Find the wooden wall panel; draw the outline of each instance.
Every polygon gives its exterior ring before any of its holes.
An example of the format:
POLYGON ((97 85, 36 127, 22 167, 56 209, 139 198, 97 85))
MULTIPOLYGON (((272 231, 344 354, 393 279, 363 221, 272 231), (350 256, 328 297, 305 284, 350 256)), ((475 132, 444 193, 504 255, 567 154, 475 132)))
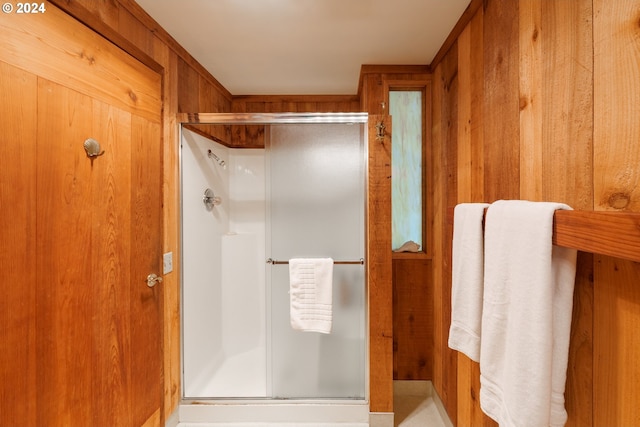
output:
POLYGON ((199 112, 200 106, 200 75, 185 61, 179 58, 178 63, 178 112, 180 113, 199 112))
POLYGON ((163 302, 164 310, 163 341, 164 395, 165 418, 169 417, 178 404, 181 398, 180 387, 180 374, 181 370, 180 357, 181 353, 180 330, 180 315, 179 308, 181 259, 178 251, 180 238, 179 230, 176 224, 180 224, 179 163, 179 140, 176 116, 178 105, 178 55, 156 37, 154 41, 154 59, 164 65, 163 92, 163 129, 162 133, 163 147, 163 212, 164 216, 163 225, 163 252, 173 252, 173 268, 174 274, 165 275, 163 283, 164 298, 163 302))
MULTIPOLYGON (((99 159, 101 167, 95 167, 87 176, 79 173, 78 178, 87 180, 88 200, 79 200, 80 203, 88 201, 93 213, 89 213, 89 219, 100 227, 90 226, 86 251, 89 269, 96 275, 88 275, 95 280, 86 295, 81 292, 81 297, 88 296, 86 301, 75 301, 88 306, 84 309, 90 320, 86 325, 87 329, 78 338, 90 337, 89 345, 80 351, 90 356, 87 371, 78 371, 77 378, 82 379, 90 375, 96 375, 89 385, 92 389, 90 414, 93 420, 107 420, 115 425, 132 425, 132 388, 134 374, 137 379, 145 372, 130 372, 127 368, 131 366, 132 354, 132 340, 131 315, 133 283, 131 260, 133 231, 130 225, 133 220, 131 213, 131 199, 132 179, 130 167, 132 163, 131 152, 132 115, 100 102, 94 101, 89 110, 91 117, 89 134, 99 140, 106 153, 99 159), (120 411, 112 411, 108 405, 100 404, 106 400, 120 411), (103 400, 102 396, 106 396, 112 392, 111 398, 103 400)), ((72 307, 59 317, 64 321, 74 320, 68 314, 77 308, 72 307)), ((61 344, 73 349, 73 341, 61 340, 61 344)), ((53 299, 53 312, 64 299, 53 299)), ((65 279, 60 283, 74 285, 81 276, 72 281, 65 279)), ((159 392, 152 401, 157 408, 160 397, 159 392)), ((71 297, 76 297, 77 292, 68 292, 71 297)), ((85 244, 84 240, 76 238, 79 244, 85 244)), ((69 131, 64 129, 61 134, 69 135, 69 131)), ((158 326, 157 316, 152 324, 158 326)), ((75 376, 70 372, 67 381, 75 376)), ((146 391, 153 396, 153 388, 146 391)), ((72 425, 76 420, 66 420, 72 425)), ((70 176, 74 170, 67 170, 70 176)), ((138 239, 146 235, 141 234, 138 239)))
POLYGON ((640 335, 638 331, 640 324, 640 265, 636 263, 603 256, 595 256, 594 319, 595 328, 594 339, 594 414, 593 425, 640 426, 640 408, 638 404, 640 393, 640 368, 637 362, 640 352, 640 335))
MULTIPOLYGON (((458 38, 458 82, 459 80, 457 163, 457 203, 485 201, 484 193, 483 98, 484 93, 483 17, 483 13, 477 13, 470 21, 458 38)), ((479 393, 480 389, 479 374, 479 364, 471 360, 462 353, 458 353, 457 362, 457 423, 461 426, 488 426, 496 424, 483 414, 479 406, 479 393)))
MULTIPOLYGON (((591 1, 561 2, 544 2, 533 0, 519 2, 520 48, 520 199, 562 201, 577 209, 593 209, 592 180, 592 68, 591 1)), ((567 386, 567 407, 570 415, 568 425, 590 425, 591 412, 582 409, 591 407, 592 321, 592 266, 591 257, 580 256, 575 292, 575 302, 567 386)))
MULTIPOLYGON (((149 55, 152 56, 155 43, 155 38, 153 32, 148 28, 140 24, 140 22, 137 15, 126 9, 120 7, 117 8, 118 16, 118 23, 117 25, 118 33, 126 38, 126 39, 134 41, 136 46, 149 55)), ((113 4, 109 8, 109 10, 115 9, 114 8, 113 4)), ((97 9, 102 11, 102 6, 97 9)), ((109 2, 100 2, 103 4, 109 2)))
MULTIPOLYGON (((14 72, 12 67, 2 62, 2 80, 6 115, 4 155, 30 177, 24 179, 16 175, 12 164, 3 169, 3 182, 30 198, 30 209, 25 209, 19 196, 7 204, 17 208, 10 213, 20 235, 12 245, 16 262, 2 256, 3 269, 21 292, 19 303, 2 311, 13 316, 7 323, 28 347, 26 355, 12 334, 5 341, 16 347, 15 358, 3 360, 2 371, 11 370, 15 376, 3 376, 1 393, 12 407, 3 407, 2 425, 70 425, 89 424, 130 425, 134 416, 147 408, 142 399, 133 400, 131 371, 136 371, 155 411, 161 407, 162 370, 159 361, 161 340, 153 339, 161 320, 160 312, 153 317, 151 330, 138 329, 138 333, 156 343, 157 354, 149 354, 151 360, 131 369, 132 343, 148 348, 142 340, 131 341, 130 308, 136 305, 129 297, 130 234, 131 214, 129 159, 132 111, 142 121, 158 128, 160 121, 160 76, 47 3, 46 19, 25 16, 19 31, 8 24, 12 18, 1 18, 3 35, 12 40, 0 49, 2 58, 34 73, 14 72), (84 153, 82 142, 89 136, 97 138, 104 150, 97 167, 84 153), (13 54, 13 49, 31 51, 31 58, 13 54), (32 260, 31 266, 21 262, 22 252, 32 260), (151 375, 138 367, 157 366, 151 375)), ((155 236, 159 236, 160 222, 139 222, 155 236)), ((145 250, 135 254, 138 261, 144 258, 159 261, 158 254, 145 250)), ((144 141, 160 150, 159 134, 144 141)), ((159 180, 158 162, 150 158, 154 176, 159 180)), ((159 208, 139 203, 160 218, 159 208)), ((140 185, 140 191, 148 196, 155 193, 140 185)), ((16 195, 4 189, 0 192, 9 198, 16 195)), ((134 233, 144 242, 145 233, 134 233)))
POLYGON ((638 40, 640 29, 638 22, 640 14, 640 4, 633 0, 617 0, 613 2, 594 0, 594 23, 593 27, 594 43, 594 145, 595 205, 597 210, 617 210, 640 211, 640 146, 637 142, 640 131, 640 69, 638 40))
MULTIPOLYGON (((393 378, 397 380, 418 379, 431 381, 433 369, 433 296, 432 273, 433 265, 430 255, 419 255, 393 254, 393 288, 394 302, 392 309, 394 344, 393 349, 393 378), (424 329, 418 325, 423 325, 428 329, 424 329)), ((395 85, 407 86, 414 82, 420 87, 427 85, 426 90, 428 100, 426 113, 430 115, 431 90, 429 69, 425 66, 366 65, 362 67, 360 86, 360 110, 369 112, 369 114, 386 113, 388 109, 388 90, 395 85)), ((432 173, 429 169, 430 159, 426 160, 427 169, 425 188, 429 208, 425 220, 428 242, 433 239, 431 231, 431 219, 432 202, 430 182, 432 173)), ((431 116, 426 117, 425 132, 429 129, 431 116)), ((431 153, 428 144, 424 151, 431 153)), ((430 134, 426 139, 426 143, 430 144, 430 134)), ((385 129, 389 134, 392 129, 385 129)))
POLYGON ((541 49, 541 63, 537 71, 541 85, 541 105, 536 113, 542 123, 541 148, 543 169, 535 174, 542 177, 543 189, 541 200, 560 200, 579 210, 593 210, 593 63, 592 0, 576 0, 568 2, 549 2, 537 0, 541 11, 541 27, 539 34, 541 49))
POLYGON ((541 34, 543 30, 542 22, 542 6, 539 0, 524 0, 519 2, 519 52, 520 74, 519 82, 520 130, 520 172, 519 178, 520 188, 520 197, 529 200, 543 200, 543 194, 543 154, 542 133, 543 127, 542 112, 546 110, 542 93, 543 83, 543 68, 541 34))
MULTIPOLYGON (((452 224, 445 223, 445 238, 443 242, 443 254, 442 261, 443 283, 439 297, 434 299, 434 304, 437 308, 442 310, 442 315, 439 319, 441 323, 436 322, 433 341, 441 343, 443 349, 440 354, 444 369, 447 375, 443 376, 440 391, 440 395, 446 408, 450 412, 457 412, 457 380, 454 374, 457 369, 457 353, 448 348, 448 332, 451 321, 451 260, 453 228, 452 224)), ((459 99, 457 42, 445 57, 442 64, 445 89, 445 106, 444 110, 448 118, 445 136, 445 140, 449 142, 443 148, 443 158, 447 173, 445 189, 445 205, 447 210, 454 206, 458 203, 457 190, 458 184, 457 180, 458 142, 459 119, 458 115, 459 99)))
POLYGON ((593 392, 594 388, 593 379, 594 373, 593 356, 594 312, 593 308, 594 300, 594 279, 593 254, 578 252, 576 278, 574 292, 573 311, 565 393, 565 404, 568 415, 567 427, 599 426, 593 423, 593 392))
MULTIPOLYGON (((446 144, 458 145, 457 200, 492 201, 498 198, 512 198, 561 201, 581 210, 638 210, 639 145, 635 143, 640 137, 640 85, 631 82, 640 81, 640 51, 638 45, 640 5, 634 0, 551 2, 540 0, 522 0, 516 3, 488 0, 458 37, 459 118, 457 140, 446 139, 444 125, 456 118, 442 107, 434 111, 433 135, 446 159, 446 144), (484 81, 483 110, 479 113, 484 141, 473 135, 473 81, 484 81), (476 193, 478 180, 472 178, 473 143, 477 140, 482 145, 484 193, 476 193), (474 21, 481 22, 484 46, 473 48, 474 21), (484 51, 482 72, 473 63, 472 51, 484 51)), ((565 398, 569 418, 566 426, 640 425, 640 411, 635 403, 640 395, 637 364, 630 361, 640 357, 640 347, 633 331, 640 322, 640 299, 637 292, 638 270, 635 263, 579 252, 565 398)), ((480 413, 477 401, 477 367, 460 354, 458 365, 458 425, 495 425, 480 413)), ((435 68, 434 107, 445 96, 447 82, 444 78, 446 55, 435 68)), ((453 172, 448 164, 434 190, 438 200, 447 200, 445 179, 453 172)), ((435 357, 434 382, 439 393, 443 366, 435 357)), ((447 284, 446 273, 435 269, 434 281, 436 289, 447 284)), ((449 239, 446 222, 436 219, 443 240, 449 239)), ((436 312, 436 324, 447 314, 436 312)), ((436 339, 436 355, 441 351, 436 339)))
POLYGON ((119 28, 119 21, 120 9, 117 0, 82 0, 83 6, 89 11, 98 17, 101 21, 114 28, 119 28))
POLYGON ((0 60, 14 64, 22 69, 38 69, 40 75, 46 78, 124 109, 130 109, 150 119, 157 120, 155 113, 159 102, 154 92, 161 77, 151 70, 140 68, 137 60, 127 56, 116 71, 112 66, 112 61, 120 55, 120 49, 110 44, 101 50, 96 46, 101 46, 102 38, 97 34, 90 32, 72 35, 68 34, 53 38, 47 33, 47 28, 68 26, 75 21, 65 14, 45 13, 40 15, 38 20, 30 19, 20 19, 4 14, 0 16, 4 39, 8 41, 0 52, 0 60), (119 75, 127 75, 129 83, 125 82, 119 75), (42 52, 37 56, 31 53, 37 51, 42 52), (46 49, 41 48, 44 43, 46 49), (135 84, 135 89, 130 88, 135 84))
POLYGON ((358 97, 350 95, 292 95, 288 96, 276 95, 260 95, 250 96, 244 95, 233 97, 233 103, 234 109, 239 112, 247 112, 251 111, 258 112, 280 113, 291 112, 332 112, 336 113, 345 112, 361 112, 358 97))
POLYGON ((433 304, 432 267, 430 259, 419 260, 403 259, 394 259, 393 264, 393 317, 394 379, 401 380, 428 380, 432 379, 433 357, 433 304))
POLYGON ((366 111, 370 114, 388 114, 388 109, 383 107, 383 103, 386 97, 384 90, 383 74, 374 73, 370 73, 361 76, 361 105, 362 111, 366 111))
MULTIPOLYGON (((593 88, 592 9, 591 0, 584 0, 568 2, 548 2, 537 0, 533 3, 539 12, 540 23, 536 26, 538 36, 536 42, 540 47, 534 72, 541 89, 534 93, 539 97, 537 104, 533 101, 533 119, 539 127, 539 134, 533 139, 537 158, 540 162, 533 170, 532 180, 541 184, 541 194, 520 193, 522 199, 560 201, 568 204, 575 209, 593 210, 593 88)), ((591 254, 581 254, 577 266, 570 350, 565 398, 569 419, 566 426, 590 426, 592 421, 593 333, 593 258, 591 254)), ((521 70, 521 81, 532 74, 526 70, 521 70)), ((521 172, 521 185, 528 178, 521 172)), ((528 163, 523 152, 521 162, 528 163)))
MULTIPOLYGON (((432 127, 431 131, 433 166, 433 193, 432 197, 433 209, 433 220, 434 226, 432 231, 433 247, 433 256, 432 261, 434 266, 433 275, 434 333, 437 324, 441 324, 442 314, 442 309, 438 309, 438 305, 442 305, 441 290, 443 286, 442 261, 443 255, 444 225, 446 220, 445 185, 447 172, 443 160, 443 149, 445 142, 444 130, 447 118, 445 114, 444 103, 445 95, 441 65, 434 69, 432 99, 432 127)), ((445 373, 440 355, 442 343, 434 341, 433 383, 436 391, 439 395, 445 373)), ((457 416, 457 412, 449 412, 450 416, 457 416)))
POLYGON ((79 281, 92 275, 91 239, 92 231, 92 192, 90 164, 86 160, 86 156, 72 141, 82 141, 92 134, 92 98, 40 79, 39 88, 38 110, 47 112, 38 122, 38 140, 46 142, 50 135, 64 136, 66 141, 49 141, 55 148, 46 156, 38 156, 37 163, 38 178, 37 190, 47 197, 40 198, 36 212, 38 223, 50 225, 37 230, 38 247, 52 249, 52 253, 38 252, 36 275, 48 278, 37 282, 37 322, 39 339, 36 348, 39 357, 36 371, 40 373, 38 381, 37 422, 55 426, 65 426, 77 424, 91 424, 93 410, 92 387, 90 373, 93 365, 92 330, 93 288, 79 281), (48 390, 57 390, 61 393, 42 393, 48 390), (57 266, 68 266, 66 271, 57 266))
MULTIPOLYGON (((36 266, 36 217, 30 213, 36 212, 36 199, 31 189, 35 188, 37 148, 35 144, 37 133, 37 76, 0 61, 0 91, 3 95, 3 101, 0 105, 0 157, 3 161, 0 189, 0 233, 0 266, 6 286, 0 299, 0 341, 5 351, 0 352, 0 384, 9 384, 12 388, 0 387, 0 414, 15 414, 15 418, 23 421, 26 427, 36 427, 36 300, 36 266), (14 366, 23 366, 23 370, 15 370, 14 366)), ((0 426, 9 427, 14 421, 0 416, 0 426)))
MULTIPOLYGON (((161 406, 162 369, 159 361, 161 341, 153 338, 162 318, 159 312, 153 317, 151 330, 137 329, 139 334, 155 343, 158 354, 149 354, 150 359, 132 369, 133 344, 148 348, 143 340, 131 340, 130 309, 138 303, 130 298, 131 201, 130 147, 132 110, 145 123, 158 128, 160 121, 160 75, 146 68, 48 3, 46 16, 25 16, 17 30, 9 16, 0 17, 3 36, 12 40, 1 47, 0 83, 4 93, 2 154, 9 163, 2 169, 2 206, 9 206, 10 221, 2 215, 3 241, 11 243, 12 253, 1 252, 0 263, 12 285, 3 304, 3 321, 12 331, 2 329, 3 343, 10 346, 12 356, 1 359, 2 425, 132 425, 131 419, 148 408, 143 399, 134 400, 133 379, 139 377, 156 413, 161 406), (97 164, 86 157, 81 143, 89 136, 97 138, 104 150, 97 164), (30 58, 14 54, 15 50, 30 51, 30 58), (154 367, 152 375, 140 368, 154 367)), ((143 259, 159 262, 157 254, 144 249, 133 258, 140 264, 143 259)), ((143 229, 159 237, 160 223, 141 220, 143 229)), ((148 164, 159 183, 159 163, 153 157, 148 164)), ((159 206, 136 203, 159 218, 159 206)), ((161 189, 139 186, 139 191, 148 197, 161 189)), ((160 141, 157 135, 144 141, 160 150, 160 141)), ((145 233, 135 233, 140 241, 147 241, 145 233)))
POLYGON ((369 220, 367 232, 368 246, 367 262, 368 274, 369 304, 370 390, 370 412, 393 412, 393 326, 392 311, 393 305, 391 243, 391 207, 389 203, 391 196, 391 142, 388 136, 381 141, 376 139, 375 124, 382 120, 390 134, 392 127, 389 116, 372 115, 368 124, 369 145, 368 154, 368 195, 367 199, 369 220))
POLYGON ((361 111, 365 111, 371 114, 388 114, 388 94, 389 82, 396 82, 409 83, 414 80, 423 84, 431 78, 431 72, 429 66, 411 66, 389 65, 363 65, 361 71, 359 95, 361 111))
MULTIPOLYGON (((48 0, 52 3, 93 30, 98 34, 111 42, 154 71, 160 73, 162 70, 162 66, 152 59, 149 53, 136 45, 136 41, 124 36, 119 32, 121 26, 129 25, 130 26, 136 25, 135 21, 120 22, 120 6, 118 2, 114 0, 107 1, 85 0, 48 0)), ((140 43, 140 44, 148 47, 148 43, 140 43)), ((137 17, 139 14, 134 13, 131 14, 137 17)), ((144 40, 148 40, 147 35, 144 40)))
POLYGON ((442 226, 442 230, 434 230, 434 273, 434 363, 433 382, 436 390, 455 424, 457 415, 457 389, 456 385, 457 353, 449 349, 447 344, 451 313, 451 247, 452 225, 446 222, 447 209, 457 203, 457 175, 458 149, 457 144, 458 122, 458 65, 457 42, 442 60, 434 75, 434 94, 432 107, 434 112, 432 137, 434 161, 434 222, 442 226))
POLYGON ((154 63, 160 68, 155 68, 139 56, 147 54, 149 60, 156 56, 155 49, 168 49, 206 80, 206 84, 212 88, 220 100, 231 101, 231 94, 170 35, 133 0, 52 0, 52 2, 130 54, 156 71, 160 71, 168 64, 158 61, 154 63))
MULTIPOLYGON (((617 0, 613 2, 593 0, 594 72, 594 201, 596 210, 609 210, 640 211, 640 121, 640 49, 638 43, 640 32, 640 3, 633 0, 617 0)), ((640 321, 640 294, 638 284, 640 273, 637 263, 598 256, 595 260, 594 311, 594 425, 640 425, 640 407, 637 403, 640 395, 640 368, 636 360, 640 357, 640 343, 638 332, 640 321)))
POLYGON ((487 0, 484 4, 484 30, 483 35, 484 51, 484 116, 490 118, 484 122, 485 188, 485 198, 490 202, 499 199, 519 199, 519 169, 520 165, 519 142, 519 73, 518 24, 519 2, 508 0, 487 0))
POLYGON ((131 176, 130 215, 136 225, 128 237, 131 246, 130 275, 131 279, 129 324, 133 325, 130 331, 131 349, 131 367, 143 366, 147 369, 131 369, 130 404, 132 408, 132 426, 161 426, 161 412, 164 393, 164 323, 172 321, 164 318, 164 300, 169 293, 165 281, 150 290, 143 281, 151 271, 162 276, 163 235, 155 230, 164 230, 162 205, 164 200, 157 193, 162 191, 164 180, 162 171, 164 148, 161 142, 162 125, 131 116, 130 153, 132 166, 129 172, 131 176), (153 375, 162 378, 163 382, 153 382, 153 375), (142 260, 136 255, 141 253, 150 255, 142 260), (151 359, 150 355, 157 355, 151 359))
MULTIPOLYGON (((149 298, 150 289, 143 282, 150 271, 158 272, 160 257, 161 202, 159 198, 161 173, 159 78, 154 77, 147 84, 156 83, 156 117, 152 121, 87 95, 40 77, 38 81, 37 136, 30 144, 37 144, 36 188, 43 191, 35 210, 25 213, 36 218, 38 250, 36 256, 36 322, 38 338, 33 350, 37 357, 36 416, 38 425, 140 425, 162 407, 161 313, 158 302, 149 298), (104 151, 99 158, 87 159, 81 143, 90 136, 99 141, 104 151), (142 127, 156 132, 132 131, 132 116, 142 127), (132 159, 132 139, 137 148, 136 159, 132 159), (155 179, 140 178, 144 170, 155 179), (143 389, 145 397, 138 396, 143 389)), ((80 41, 88 32, 76 23, 58 27, 65 28, 80 41)), ((130 57, 121 53, 103 65, 115 68, 130 57)), ((100 52, 106 52, 109 44, 103 40, 95 49, 100 52)), ((124 78, 131 91, 137 90, 136 83, 124 78)), ((22 422, 8 412, 7 418, 21 426, 22 422)), ((67 16, 52 8, 47 11, 53 16, 67 16)), ((20 364, 12 366, 17 371, 23 370, 20 364)), ((34 54, 46 49, 43 45, 34 54)))
MULTIPOLYGON (((231 146, 238 147, 253 147, 260 148, 264 147, 265 141, 265 135, 266 131, 265 126, 255 125, 250 125, 246 126, 240 126, 245 129, 243 133, 245 138, 239 144, 232 140, 231 142, 231 146)), ((259 113, 264 112, 264 103, 249 103, 245 105, 245 110, 242 112, 251 113, 259 113)))
MULTIPOLYGON (((228 112, 229 104, 226 100, 220 97, 217 92, 215 87, 210 84, 204 76, 200 75, 198 77, 198 108, 197 112, 208 113, 217 113, 228 112)), ((203 125, 199 125, 198 128, 208 137, 217 141, 229 141, 230 137, 230 128, 227 126, 203 125)))
POLYGON ((457 40, 458 53, 458 76, 459 91, 458 110, 457 115, 458 119, 456 124, 458 128, 457 135, 457 160, 456 158, 457 182, 456 190, 457 197, 460 202, 469 202, 473 200, 471 194, 474 187, 472 180, 473 169, 472 162, 477 161, 474 157, 471 134, 472 116, 472 110, 471 101, 472 91, 471 84, 472 80, 471 59, 471 25, 468 25, 460 35, 457 40))
POLYGON ((467 202, 481 202, 485 201, 484 190, 484 112, 483 108, 484 100, 484 83, 483 79, 484 71, 483 40, 483 13, 477 13, 458 39, 458 82, 459 86, 458 119, 457 191, 458 203, 467 202))

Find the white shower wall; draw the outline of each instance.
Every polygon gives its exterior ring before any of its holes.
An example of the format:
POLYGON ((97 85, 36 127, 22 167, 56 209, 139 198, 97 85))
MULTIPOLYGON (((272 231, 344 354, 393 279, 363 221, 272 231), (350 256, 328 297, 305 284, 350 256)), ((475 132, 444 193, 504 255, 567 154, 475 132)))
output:
POLYGON ((264 149, 230 149, 188 130, 183 130, 182 145, 182 161, 183 283, 183 390, 186 398, 211 397, 267 397, 267 380, 265 376, 267 361, 266 341, 265 284, 265 175, 264 149), (204 190, 210 187, 223 202, 208 211, 203 202, 204 190), (206 154, 211 149, 225 164, 225 169, 206 154))

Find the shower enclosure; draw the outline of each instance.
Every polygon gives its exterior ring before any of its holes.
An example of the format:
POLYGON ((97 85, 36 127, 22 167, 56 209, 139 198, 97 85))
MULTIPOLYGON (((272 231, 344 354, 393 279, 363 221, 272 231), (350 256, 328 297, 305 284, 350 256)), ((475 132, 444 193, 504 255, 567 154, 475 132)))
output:
POLYGON ((246 415, 248 401, 256 405, 289 403, 337 406, 344 404, 359 406, 367 414, 367 298, 365 273, 366 133, 367 114, 264 114, 260 115, 203 114, 190 116, 194 123, 209 123, 227 132, 234 126, 260 128, 265 148, 230 148, 187 129, 184 123, 181 132, 182 220, 182 279, 183 395, 185 402, 200 401, 198 407, 241 404, 246 415), (334 260, 332 288, 332 328, 329 334, 297 331, 291 327, 288 259, 330 257, 334 260))

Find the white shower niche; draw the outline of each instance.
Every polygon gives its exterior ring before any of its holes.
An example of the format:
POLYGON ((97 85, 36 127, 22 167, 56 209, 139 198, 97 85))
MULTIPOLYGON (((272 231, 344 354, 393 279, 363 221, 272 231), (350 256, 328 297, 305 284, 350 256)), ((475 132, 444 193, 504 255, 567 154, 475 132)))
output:
MULTIPOLYGON (((368 419, 368 357, 365 265, 366 115, 289 115, 284 119, 278 115, 261 115, 250 124, 265 124, 265 149, 232 149, 184 128, 181 132, 182 244, 182 403, 179 413, 180 423, 200 423, 275 422, 318 422, 366 423, 368 419), (328 334, 294 330, 290 325, 288 260, 297 257, 330 257, 335 260, 332 287, 332 331, 328 334)), ((219 125, 240 124, 236 116, 224 114, 211 114, 219 125)))

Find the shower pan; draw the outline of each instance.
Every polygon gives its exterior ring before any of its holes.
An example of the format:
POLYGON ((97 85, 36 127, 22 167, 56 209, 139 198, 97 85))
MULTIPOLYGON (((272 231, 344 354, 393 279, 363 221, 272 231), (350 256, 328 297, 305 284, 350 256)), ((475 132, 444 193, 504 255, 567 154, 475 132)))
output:
POLYGON ((189 130, 183 125, 181 129, 182 261, 182 389, 181 422, 223 421, 228 422, 365 422, 368 418, 368 366, 365 220, 366 216, 366 114, 190 114, 185 121, 192 125, 207 123, 225 130, 232 126, 260 128, 265 148, 231 148, 189 130), (332 326, 330 333, 300 331, 291 327, 289 260, 295 258, 333 258, 331 314, 332 326))

